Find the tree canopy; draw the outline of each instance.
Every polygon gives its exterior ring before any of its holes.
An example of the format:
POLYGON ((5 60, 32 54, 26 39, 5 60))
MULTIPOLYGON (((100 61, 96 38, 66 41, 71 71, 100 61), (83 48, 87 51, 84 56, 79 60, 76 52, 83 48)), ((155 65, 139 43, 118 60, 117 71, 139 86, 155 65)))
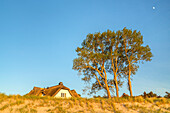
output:
POLYGON ((123 82, 121 78, 123 77, 127 77, 128 79, 128 84, 131 96, 132 96, 132 88, 130 79, 132 74, 135 74, 138 68, 138 65, 139 61, 150 61, 152 56, 152 54, 148 45, 144 46, 142 45, 143 43, 143 37, 140 33, 135 30, 134 31, 124 28, 123 30, 119 30, 116 32, 108 30, 107 31, 107 32, 100 33, 100 32, 92 34, 88 34, 86 38, 82 43, 81 47, 77 47, 76 51, 78 56, 78 57, 74 59, 73 64, 73 69, 78 71, 83 74, 83 76, 82 80, 89 82, 91 81, 92 83, 90 90, 91 93, 95 93, 96 91, 104 89, 107 93, 108 98, 111 98, 110 89, 111 91, 114 87, 116 90, 116 94, 118 98, 119 96, 119 89, 118 87, 122 85, 123 82))
POLYGON ((140 63, 140 60, 143 64, 145 60, 146 61, 151 61, 151 59, 153 56, 151 52, 151 50, 149 46, 148 45, 144 46, 143 43, 143 37, 140 32, 141 31, 137 32, 135 29, 134 31, 124 28, 122 31, 122 45, 124 53, 123 55, 125 56, 125 60, 124 60, 126 65, 123 66, 126 68, 126 71, 125 71, 128 78, 128 84, 131 97, 132 96, 133 96, 132 92, 131 77, 132 73, 134 75, 138 68, 139 68, 138 64, 140 63))

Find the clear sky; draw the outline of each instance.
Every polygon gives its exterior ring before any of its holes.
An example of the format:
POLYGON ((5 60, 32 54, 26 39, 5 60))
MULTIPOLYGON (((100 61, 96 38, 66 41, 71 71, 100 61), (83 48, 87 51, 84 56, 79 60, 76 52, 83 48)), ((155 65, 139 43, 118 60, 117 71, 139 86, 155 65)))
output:
MULTIPOLYGON (((139 70, 133 78, 132 84, 134 96, 141 94, 145 91, 147 92, 152 91, 160 95, 165 95, 165 91, 170 91, 170 76, 169 72, 170 68, 170 6, 170 0, 0 0, 0 92, 8 94, 20 94, 22 95, 27 93, 35 86, 40 87, 44 87, 56 85, 62 80, 63 84, 71 89, 75 89, 78 93, 82 94, 82 90, 85 85, 81 78, 77 75, 77 71, 72 70, 73 59, 77 57, 75 50, 83 41, 88 33, 103 32, 108 29, 116 31, 121 30, 125 27, 129 29, 141 31, 141 33, 144 37, 144 43, 149 45, 154 56, 152 61, 141 64, 139 70)), ((125 93, 129 94, 126 83, 123 88, 120 89, 120 95, 125 92, 125 93)))

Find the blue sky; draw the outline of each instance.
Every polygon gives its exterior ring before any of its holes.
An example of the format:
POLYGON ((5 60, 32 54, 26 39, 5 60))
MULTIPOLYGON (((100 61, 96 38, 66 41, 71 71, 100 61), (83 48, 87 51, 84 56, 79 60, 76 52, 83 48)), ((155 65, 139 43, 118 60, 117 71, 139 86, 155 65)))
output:
MULTIPOLYGON (((81 77, 78 76, 76 71, 72 70, 73 59, 77 57, 75 50, 83 41, 88 33, 103 32, 108 29, 116 31, 121 30, 125 27, 129 29, 141 31, 141 33, 144 37, 144 44, 148 44, 150 47, 154 56, 152 61, 141 64, 139 70, 133 78, 132 84, 134 96, 141 94, 145 91, 147 92, 152 91, 160 95, 165 95, 165 91, 170 91, 170 77, 169 73, 170 65, 170 51, 170 1, 168 0, 92 0, 28 0, 30 1, 22 0, 1 0, 0 3, 0 92, 8 94, 20 94, 22 95, 27 93, 34 87, 32 86, 44 87, 56 85, 61 81, 71 89, 75 89, 78 93, 82 94, 82 90, 85 85, 83 81, 81 81, 81 77)), ((120 95, 125 92, 125 93, 129 94, 126 83, 123 88, 120 89, 120 95)))

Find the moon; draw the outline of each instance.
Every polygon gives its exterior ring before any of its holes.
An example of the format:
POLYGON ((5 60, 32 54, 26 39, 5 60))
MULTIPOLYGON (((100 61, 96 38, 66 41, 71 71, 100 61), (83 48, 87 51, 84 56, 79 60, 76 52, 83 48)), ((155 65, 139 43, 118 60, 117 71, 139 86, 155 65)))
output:
POLYGON ((152 7, 153 11, 155 8, 156 7, 152 7))

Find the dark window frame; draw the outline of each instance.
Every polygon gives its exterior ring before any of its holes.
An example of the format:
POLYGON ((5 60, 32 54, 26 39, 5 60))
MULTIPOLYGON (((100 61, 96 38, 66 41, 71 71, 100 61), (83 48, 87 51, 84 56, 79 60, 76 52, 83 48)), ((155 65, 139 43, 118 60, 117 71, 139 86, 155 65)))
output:
POLYGON ((61 93, 61 97, 66 97, 66 93, 61 93))

